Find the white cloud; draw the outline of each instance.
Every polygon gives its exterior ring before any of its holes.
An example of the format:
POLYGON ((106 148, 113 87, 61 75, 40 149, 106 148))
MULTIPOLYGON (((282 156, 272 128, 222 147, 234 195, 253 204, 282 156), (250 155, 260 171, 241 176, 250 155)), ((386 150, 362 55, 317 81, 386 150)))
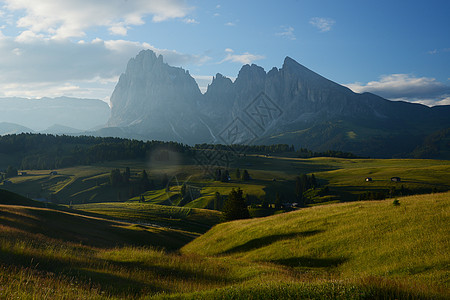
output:
POLYGON ((14 48, 12 51, 12 53, 16 55, 17 56, 19 56, 23 54, 23 50, 22 50, 19 48, 14 48))
POLYGON ((369 92, 376 94, 391 100, 400 100, 425 104, 430 106, 435 105, 442 105, 443 103, 447 103, 450 96, 450 86, 444 84, 438 81, 434 78, 424 77, 416 77, 409 74, 393 74, 389 75, 384 75, 380 77, 380 80, 368 82, 367 84, 359 83, 346 84, 347 87, 358 93, 369 92))
POLYGON ((200 23, 196 20, 192 18, 187 18, 183 19, 183 22, 187 24, 198 24, 200 23))
POLYGON ((41 34, 37 34, 31 31, 27 30, 22 32, 14 39, 18 42, 23 43, 31 43, 40 40, 45 40, 44 36, 41 34))
POLYGON ((279 36, 292 40, 296 40, 296 37, 294 33, 294 28, 290 26, 283 26, 281 27, 282 31, 275 34, 278 36, 279 36))
POLYGON ((246 52, 242 54, 234 54, 233 50, 229 48, 226 48, 225 51, 227 54, 225 58, 220 62, 218 63, 222 63, 228 61, 244 64, 250 64, 254 61, 263 59, 266 57, 262 55, 253 54, 246 52))
POLYGON ((236 26, 236 23, 232 22, 228 22, 223 25, 227 26, 236 26))
POLYGON ((450 96, 448 97, 447 97, 441 100, 436 102, 435 105, 450 105, 450 96))
POLYGON ((427 52, 428 54, 433 55, 441 53, 450 52, 450 48, 445 48, 441 49, 434 49, 427 52))
POLYGON ((88 0, 41 0, 37 1, 21 0, 4 0, 5 3, 4 8, 10 12, 20 12, 24 15, 16 21, 17 26, 31 32, 43 34, 48 37, 57 38, 80 37, 85 36, 86 30, 92 27, 99 26, 108 26, 110 33, 124 35, 128 26, 145 24, 144 17, 151 16, 154 23, 176 18, 184 18, 193 8, 186 6, 185 2, 181 0, 135 0, 130 1, 118 0, 98 0, 94 1, 88 0))
POLYGON ((207 90, 208 85, 212 82, 213 76, 207 75, 191 75, 196 81, 199 88, 202 93, 205 93, 207 90))
POLYGON ((181 53, 174 50, 156 48, 150 44, 123 40, 103 40, 98 38, 91 41, 85 41, 71 42, 67 40, 41 39, 26 39, 26 42, 10 37, 2 37, 0 41, 0 64, 2 71, 0 75, 0 96, 41 97, 45 96, 52 97, 63 95, 78 97, 88 97, 105 99, 111 94, 118 77, 125 69, 127 61, 132 57, 136 56, 140 50, 149 49, 164 56, 164 60, 169 64, 179 66, 199 65, 209 60, 209 56, 201 55, 193 55, 181 53))
POLYGON ((322 32, 326 32, 331 30, 333 25, 335 24, 335 21, 334 20, 330 18, 314 17, 315 18, 311 18, 309 23, 317 28, 322 32))
POLYGON ((119 25, 112 26, 108 29, 111 34, 116 35, 126 36, 129 28, 131 27, 125 26, 118 24, 119 25))

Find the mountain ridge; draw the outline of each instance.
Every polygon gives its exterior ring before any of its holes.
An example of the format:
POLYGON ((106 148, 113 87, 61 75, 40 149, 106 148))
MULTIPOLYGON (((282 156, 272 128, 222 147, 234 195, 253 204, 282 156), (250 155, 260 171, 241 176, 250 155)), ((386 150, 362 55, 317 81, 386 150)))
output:
POLYGON ((354 152, 363 156, 380 156, 387 157, 407 155, 430 134, 450 126, 447 114, 450 110, 450 106, 432 108, 419 104, 391 101, 370 93, 359 94, 316 73, 287 56, 280 69, 275 67, 267 72, 255 63, 242 66, 235 81, 217 73, 203 95, 190 73, 180 67, 173 67, 164 62, 163 57, 145 49, 129 61, 125 73, 121 75, 111 98, 112 108, 108 126, 121 127, 151 139, 172 140, 188 144, 203 143, 241 144, 252 143, 278 143, 280 139, 274 137, 289 133, 303 131, 309 134, 287 134, 282 142, 321 151, 327 144, 343 151, 354 152), (380 143, 389 150, 379 153, 378 146, 370 143, 380 143), (231 129, 240 134, 224 136, 231 129), (332 136, 334 142, 324 141, 326 136, 332 136), (409 136, 414 143, 405 143, 409 136))

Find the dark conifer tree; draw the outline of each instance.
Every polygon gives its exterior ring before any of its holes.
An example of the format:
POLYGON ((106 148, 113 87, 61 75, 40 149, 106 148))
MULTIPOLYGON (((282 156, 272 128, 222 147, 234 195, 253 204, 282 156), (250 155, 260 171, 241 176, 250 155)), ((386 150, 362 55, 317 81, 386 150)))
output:
POLYGON ((11 166, 8 166, 6 170, 6 172, 5 177, 8 178, 14 177, 18 175, 18 173, 17 169, 11 166))
POLYGON ((215 193, 214 204, 214 210, 220 210, 221 206, 222 198, 220 193, 218 192, 215 193))
POLYGON ((243 196, 243 192, 239 187, 237 190, 233 189, 230 193, 227 200, 225 201, 222 213, 223 220, 228 221, 239 219, 245 219, 250 217, 249 212, 243 196))
POLYGON ((229 171, 228 170, 224 170, 222 173, 221 180, 223 182, 228 182, 230 177, 229 175, 229 171))
POLYGON ((143 170, 140 177, 140 187, 143 192, 144 192, 150 189, 150 183, 147 172, 144 170, 143 170))
POLYGON ((304 203, 303 198, 303 193, 304 189, 303 184, 301 177, 297 176, 296 179, 295 192, 297 199, 298 202, 302 207, 304 203))
POLYGON ((239 168, 237 168, 236 171, 235 175, 236 179, 236 180, 240 180, 241 178, 241 173, 239 168))
POLYGON ((168 183, 169 185, 169 179, 167 174, 164 174, 162 180, 162 182, 161 183, 164 188, 169 189, 168 183))
POLYGON ((245 169, 242 174, 242 179, 243 181, 247 181, 250 180, 250 176, 247 170, 245 169))
POLYGON ((222 173, 220 168, 217 168, 215 172, 215 176, 214 180, 217 181, 221 181, 222 177, 222 173))
POLYGON ((110 173, 110 183, 112 187, 116 187, 120 185, 121 185, 123 179, 119 169, 112 169, 110 173))
POLYGON ((129 166, 128 168, 127 166, 122 176, 123 178, 123 180, 125 184, 129 184, 130 177, 131 175, 129 166))
POLYGON ((314 174, 313 175, 312 173, 311 178, 312 187, 315 188, 318 186, 317 181, 314 174))

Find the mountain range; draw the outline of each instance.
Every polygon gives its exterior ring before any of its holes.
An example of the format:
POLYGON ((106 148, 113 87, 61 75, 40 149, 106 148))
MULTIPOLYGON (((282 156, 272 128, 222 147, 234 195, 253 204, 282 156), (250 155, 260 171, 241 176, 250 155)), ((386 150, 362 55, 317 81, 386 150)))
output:
POLYGON ((64 134, 82 132, 89 130, 95 130, 105 125, 110 115, 110 110, 108 104, 103 101, 95 99, 82 99, 66 97, 31 99, 13 97, 15 98, 0 98, 0 134, 23 132, 39 132, 57 134, 64 134))
MULTIPOLYGON (((234 82, 220 73, 215 76, 203 95, 193 77, 184 69, 168 65, 162 58, 150 50, 144 50, 129 61, 125 72, 120 77, 111 98, 111 115, 108 121, 109 133, 119 132, 156 140, 172 140, 188 144, 205 143, 238 144, 267 144, 284 143, 317 151, 336 150, 353 152, 361 156, 380 157, 406 157, 426 146, 427 137, 432 136, 450 127, 450 106, 438 106, 432 107, 400 101, 391 101, 370 93, 357 94, 345 87, 327 79, 303 66, 288 56, 280 69, 274 67, 268 72, 255 64, 243 66, 234 82)), ((448 132, 438 144, 444 152, 450 148, 448 132)), ((426 157, 427 150, 419 151, 426 157)))

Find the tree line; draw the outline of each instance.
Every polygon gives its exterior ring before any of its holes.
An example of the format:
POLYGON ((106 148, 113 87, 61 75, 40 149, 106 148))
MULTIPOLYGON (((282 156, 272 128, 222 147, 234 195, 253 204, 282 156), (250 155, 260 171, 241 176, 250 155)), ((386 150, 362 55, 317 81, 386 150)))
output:
POLYGON ((161 148, 171 151, 181 153, 189 152, 191 148, 188 146, 177 142, 145 141, 108 137, 76 136, 22 133, 23 134, 6 135, 0 137, 0 152, 10 156, 15 162, 16 167, 23 169, 52 169, 82 165, 87 165, 100 162, 130 159, 145 159, 153 150, 161 148))
POLYGON ((292 145, 290 146, 286 144, 262 145, 252 145, 234 144, 230 145, 214 144, 210 144, 205 143, 201 144, 196 144, 193 149, 200 150, 212 150, 229 151, 231 150, 237 153, 263 153, 267 154, 272 153, 295 152, 295 147, 292 145))
POLYGON ((305 148, 300 148, 296 153, 299 158, 303 158, 322 157, 326 157, 347 158, 362 158, 350 152, 337 151, 333 150, 328 150, 324 152, 315 152, 305 148))

